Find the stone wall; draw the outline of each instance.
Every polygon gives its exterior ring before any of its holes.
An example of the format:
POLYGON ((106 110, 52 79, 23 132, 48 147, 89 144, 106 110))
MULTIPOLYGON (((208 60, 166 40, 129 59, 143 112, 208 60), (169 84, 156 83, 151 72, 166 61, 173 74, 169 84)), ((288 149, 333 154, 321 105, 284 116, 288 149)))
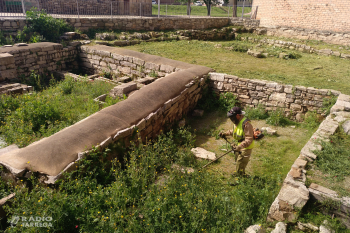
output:
POLYGON ((158 70, 164 72, 164 76, 134 92, 127 99, 100 111, 71 126, 66 128, 51 136, 36 142, 26 147, 8 152, 0 157, 0 164, 4 167, 7 174, 14 179, 32 174, 32 172, 38 172, 41 180, 47 183, 54 183, 64 172, 75 168, 74 162, 85 157, 93 146, 104 148, 111 143, 118 143, 124 147, 128 147, 133 139, 131 135, 136 133, 136 137, 143 141, 154 138, 163 130, 168 128, 194 107, 201 96, 200 90, 206 84, 206 76, 212 69, 205 67, 172 60, 119 48, 113 48, 106 46, 82 46, 80 56, 87 59, 82 61, 83 65, 95 64, 88 68, 102 69, 107 66, 115 65, 121 69, 125 67, 128 71, 132 67, 143 66, 146 74, 148 70, 158 70), (90 53, 92 59, 88 59, 90 53))
POLYGON ((343 45, 350 45, 350 31, 347 32, 321 31, 313 29, 291 28, 292 27, 276 27, 274 28, 266 28, 266 35, 280 37, 293 38, 305 40, 313 40, 322 41, 327 43, 343 45))
POLYGON ((311 195, 319 201, 330 199, 339 203, 340 208, 334 214, 341 219, 350 228, 349 222, 350 206, 350 197, 339 197, 337 193, 333 191, 315 184, 311 185, 309 188, 305 185, 307 173, 307 164, 317 160, 317 155, 313 152, 316 150, 323 150, 319 140, 328 140, 330 136, 334 134, 342 124, 346 133, 350 134, 350 96, 342 94, 338 91, 299 86, 285 85, 267 81, 259 80, 244 79, 231 75, 216 73, 210 73, 211 87, 217 92, 231 92, 235 94, 244 106, 257 107, 260 103, 268 110, 272 110, 278 107, 283 108, 288 113, 292 110, 296 117, 301 119, 301 115, 308 111, 313 110, 322 113, 321 107, 324 98, 330 98, 330 94, 338 96, 336 104, 331 109, 331 114, 325 118, 316 131, 302 149, 299 156, 295 161, 285 179, 278 195, 271 205, 267 219, 269 221, 283 221, 292 222, 296 220, 298 216, 298 212, 309 200, 311 195))
POLYGON ((325 0, 309 0, 305 1, 301 0, 253 0, 253 7, 258 6, 257 19, 260 19, 262 27, 266 27, 273 28, 278 26, 308 29, 322 31, 345 32, 350 32, 350 19, 349 15, 350 9, 350 1, 346 0, 339 0, 335 1, 325 0))
MULTIPOLYGON (((322 147, 320 143, 321 140, 327 141, 338 129, 343 124, 343 129, 345 124, 350 125, 350 96, 342 94, 340 94, 335 105, 331 108, 331 113, 320 125, 317 131, 312 136, 302 149, 299 156, 295 161, 285 179, 278 195, 271 205, 267 219, 270 221, 286 221, 291 222, 296 220, 297 216, 297 210, 302 208, 309 200, 311 196, 319 201, 331 200, 338 203, 337 208, 334 214, 344 222, 346 226, 350 229, 350 196, 346 197, 339 197, 336 192, 312 183, 308 189, 306 186, 307 169, 306 165, 317 159, 317 155, 313 153, 316 150, 322 150, 322 147)), ((350 131, 346 133, 350 134, 350 131)))
POLYGON ((22 75, 28 77, 33 70, 38 73, 42 73, 46 71, 53 71, 72 68, 76 64, 77 52, 76 43, 72 43, 72 46, 64 47, 60 44, 46 42, 38 43, 21 46, 5 47, 0 47, 0 81, 15 79, 22 75))
POLYGON ((296 50, 300 51, 304 53, 315 53, 319 55, 331 56, 340 57, 346 59, 350 59, 350 51, 347 53, 340 52, 336 50, 326 49, 319 49, 319 50, 305 44, 297 43, 288 41, 278 40, 266 38, 261 39, 257 38, 249 37, 241 37, 239 38, 243 41, 247 41, 255 43, 264 44, 272 46, 284 48, 292 50, 296 50))
MULTIPOLYGON (((182 70, 181 68, 177 68, 174 64, 170 65, 158 64, 129 56, 124 56, 117 53, 112 53, 104 50, 96 49, 96 46, 92 47, 88 46, 82 46, 79 53, 80 59, 80 67, 85 73, 90 74, 100 73, 102 71, 109 71, 114 73, 119 76, 128 76, 134 78, 134 79, 143 78, 150 75, 152 72, 152 76, 163 77, 167 74, 182 70)), ((98 48, 109 48, 106 46, 102 46, 98 48)))
MULTIPOLYGON (((83 31, 90 29, 88 28, 97 29, 102 29, 100 28, 120 30, 151 31, 166 30, 189 29, 200 29, 219 28, 230 25, 251 27, 259 25, 259 21, 255 20, 237 18, 215 17, 198 17, 190 18, 184 17, 154 18, 146 17, 142 18, 122 17, 116 18, 68 18, 64 19, 71 25, 83 31)), ((25 19, 0 19, 0 30, 7 32, 16 32, 23 29, 23 28, 27 23, 25 19)))
POLYGON ((339 96, 340 92, 326 89, 317 89, 310 87, 297 86, 281 84, 262 80, 257 80, 240 78, 236 76, 219 73, 210 73, 211 87, 217 92, 231 92, 238 97, 243 106, 257 107, 258 105, 262 105, 268 110, 273 110, 277 108, 285 109, 286 114, 301 120, 303 115, 308 111, 317 111, 318 113, 322 113, 322 104, 324 98, 331 98, 331 95, 339 96))

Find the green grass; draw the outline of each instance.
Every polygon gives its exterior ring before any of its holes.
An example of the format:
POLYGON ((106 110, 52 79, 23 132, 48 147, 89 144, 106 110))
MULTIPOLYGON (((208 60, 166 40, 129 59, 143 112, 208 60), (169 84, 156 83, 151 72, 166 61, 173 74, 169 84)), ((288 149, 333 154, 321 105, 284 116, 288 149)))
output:
MULTIPOLYGON (((257 176, 241 179, 239 186, 231 186, 221 180, 219 176, 209 170, 199 170, 204 162, 196 161, 190 151, 193 144, 193 136, 187 129, 180 129, 165 135, 161 135, 157 141, 143 145, 133 146, 123 161, 115 160, 111 163, 105 159, 117 149, 117 145, 103 152, 91 152, 88 158, 77 164, 78 170, 65 176, 55 189, 45 187, 36 182, 34 178, 21 180, 15 188, 16 196, 11 205, 6 207, 10 220, 12 216, 47 216, 52 217, 52 228, 35 228, 36 232, 102 232, 213 232, 242 232, 250 225, 264 222, 270 205, 279 189, 277 183, 281 181, 275 176, 257 176), (172 163, 189 166, 195 169, 194 173, 183 173, 171 168, 172 163), (32 187, 31 190, 24 187, 25 183, 32 187), (163 178, 163 182, 157 181, 163 178)), ((21 222, 16 227, 4 226, 7 232, 33 232, 31 228, 20 227, 21 222)))
MULTIPOLYGON (((160 15, 164 16, 166 15, 170 16, 173 15, 187 15, 187 5, 160 5, 160 15)), ((228 17, 228 16, 232 17, 232 7, 221 7, 212 6, 211 11, 211 16, 214 17, 228 17)), ((191 6, 191 16, 207 16, 207 7, 205 6, 191 6)), ((158 15, 158 5, 152 5, 152 15, 158 15)), ((237 11, 238 17, 241 17, 242 13, 242 7, 238 7, 237 11)), ((244 10, 244 14, 250 13, 251 12, 251 8, 245 7, 244 10)), ((250 17, 250 15, 244 15, 244 17, 250 17)))
POLYGON ((250 33, 240 33, 239 36, 247 38, 247 37, 259 39, 272 39, 276 40, 289 41, 301 44, 305 44, 319 50, 322 49, 330 49, 334 51, 338 51, 342 53, 350 54, 350 46, 342 45, 330 44, 323 41, 311 40, 298 39, 294 38, 284 37, 279 37, 264 35, 258 35, 250 33))
MULTIPOLYGON (((68 77, 63 81, 49 87, 41 92, 35 92, 30 95, 20 95, 14 96, 0 95, 0 132, 8 144, 16 144, 21 147, 26 146, 33 142, 50 135, 83 119, 100 110, 99 104, 93 100, 95 98, 110 91, 115 85, 99 81, 94 82, 82 81, 75 82, 72 78, 68 77)), ((114 100, 108 97, 105 107, 113 104, 119 101, 119 99, 114 100)))
MULTIPOLYGON (((348 81, 350 74, 350 68, 348 60, 332 57, 301 53, 301 58, 288 60, 271 57, 264 59, 258 59, 244 53, 226 50, 225 47, 229 47, 233 45, 247 46, 253 48, 253 45, 247 42, 235 41, 205 42, 206 41, 192 41, 174 41, 150 43, 143 43, 125 48, 141 52, 160 56, 193 64, 203 65, 214 69, 219 72, 236 75, 242 78, 269 80, 285 84, 300 85, 310 87, 331 89, 340 91, 345 94, 350 94, 350 85, 348 81), (214 45, 220 43, 223 48, 215 48, 214 45), (318 66, 322 66, 322 69, 312 70, 318 66)), ((275 49, 273 53, 277 54, 279 50, 283 53, 283 49, 275 49)))

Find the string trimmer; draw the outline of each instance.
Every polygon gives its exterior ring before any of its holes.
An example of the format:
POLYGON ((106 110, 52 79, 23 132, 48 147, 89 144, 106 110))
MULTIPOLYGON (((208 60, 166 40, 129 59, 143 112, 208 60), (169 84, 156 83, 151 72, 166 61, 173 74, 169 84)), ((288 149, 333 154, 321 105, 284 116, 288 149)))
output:
MULTIPOLYGON (((236 148, 237 147, 232 147, 232 149, 219 157, 203 166, 202 168, 205 168, 206 167, 212 163, 218 160, 226 155, 231 152, 234 152, 236 148)), ((226 142, 230 144, 231 145, 230 143, 225 136, 223 137, 226 141, 226 142)), ((237 161, 237 156, 235 156, 235 161, 237 161)), ((241 151, 237 152, 240 154, 241 154, 241 151)))

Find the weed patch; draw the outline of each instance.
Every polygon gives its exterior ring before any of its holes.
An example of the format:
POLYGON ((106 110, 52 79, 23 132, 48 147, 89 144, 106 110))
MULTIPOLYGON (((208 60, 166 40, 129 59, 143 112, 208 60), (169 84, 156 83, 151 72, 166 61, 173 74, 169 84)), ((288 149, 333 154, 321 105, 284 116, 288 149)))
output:
POLYGON ((246 114, 244 115, 247 116, 249 119, 254 120, 260 120, 268 118, 269 116, 263 105, 259 105, 256 107, 246 107, 245 110, 246 114))
POLYGON ((293 124, 296 124, 293 122, 285 116, 284 110, 280 108, 275 109, 277 110, 271 111, 269 112, 269 116, 266 120, 266 123, 271 125, 278 126, 285 126, 293 124))
POLYGON ((239 105, 239 102, 236 96, 229 92, 223 93, 222 93, 218 95, 210 89, 206 88, 202 90, 202 98, 198 101, 197 106, 198 108, 211 112, 216 110, 223 111, 228 111, 234 106, 239 105))
MULTIPOLYGON (((41 186, 33 178, 22 182, 32 185, 32 190, 18 186, 15 191, 17 196, 13 201, 11 206, 6 207, 10 214, 9 219, 13 216, 51 216, 53 227, 49 229, 42 228, 38 231, 87 232, 180 232, 206 231, 211 232, 242 232, 251 224, 264 221, 271 202, 275 199, 274 193, 280 188, 275 184, 281 180, 271 177, 267 178, 261 177, 242 178, 237 186, 231 186, 219 179, 217 175, 206 170, 190 173, 183 173, 171 168, 171 164, 179 162, 195 168, 199 167, 201 163, 194 159, 189 149, 193 146, 193 135, 185 129, 161 135, 158 140, 145 144, 133 145, 124 160, 115 160, 111 163, 106 160, 109 154, 113 152, 116 148, 110 148, 103 152, 91 152, 87 158, 77 164, 77 170, 66 175, 57 185, 56 189, 52 189, 41 186), (166 180, 162 185, 154 182, 161 176, 167 176, 166 180)), ((19 223, 16 227, 7 227, 7 232, 30 232, 31 228, 22 228, 19 223)))
POLYGON ((342 181, 346 176, 350 176, 350 170, 348 169, 350 166, 350 154, 349 150, 350 140, 350 136, 346 134, 342 131, 341 131, 330 137, 330 141, 326 142, 322 141, 321 144, 324 150, 318 151, 313 151, 318 156, 315 162, 316 166, 324 173, 329 175, 328 178, 337 181, 342 181))
MULTIPOLYGON (((1 103, 0 104, 0 131, 8 144, 16 144, 21 147, 25 146, 43 137, 47 137, 60 130, 75 123, 96 112, 100 109, 99 104, 93 100, 98 96, 109 92, 113 85, 103 82, 73 81, 72 77, 68 77, 67 79, 49 87, 41 92, 37 92, 31 95, 8 96, 4 95, 0 96, 1 103)), ((118 99, 109 99, 104 106, 106 107, 116 103, 120 100, 118 99)))

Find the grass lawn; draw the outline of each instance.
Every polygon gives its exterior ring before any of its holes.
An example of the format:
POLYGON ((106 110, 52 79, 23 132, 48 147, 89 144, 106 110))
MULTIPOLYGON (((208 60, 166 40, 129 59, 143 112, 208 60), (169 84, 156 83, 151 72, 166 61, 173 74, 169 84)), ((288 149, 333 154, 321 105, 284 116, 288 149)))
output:
MULTIPOLYGON (((194 41, 174 41, 166 42, 144 43, 126 47, 128 49, 160 56, 193 64, 203 65, 214 69, 219 72, 236 75, 242 78, 269 80, 285 84, 300 85, 308 87, 322 88, 338 90, 345 94, 350 94, 350 82, 349 84, 350 70, 349 61, 347 60, 334 57, 320 56, 313 54, 299 53, 302 58, 285 60, 275 57, 269 57, 265 59, 259 59, 248 55, 244 52, 240 52, 225 50, 224 47, 236 47, 253 48, 253 45, 246 42, 236 41, 227 41, 209 42, 192 40, 194 41), (223 48, 214 48, 215 44, 221 44, 223 48), (323 69, 314 69, 321 66, 323 69)), ((278 54, 279 50, 266 47, 267 52, 278 54)), ((286 50, 280 49, 281 53, 286 50)))
MULTIPOLYGON (((187 5, 160 5, 160 15, 164 16, 165 15, 171 16, 172 15, 187 15, 187 5)), ((228 17, 228 13, 231 18, 232 16, 232 7, 226 7, 228 6, 220 7, 212 6, 211 11, 211 16, 214 17, 228 17)), ((207 7, 205 6, 191 6, 191 16, 207 16, 207 7)), ((152 15, 158 15, 158 5, 152 5, 152 15)), ((237 17, 241 17, 242 13, 242 7, 238 7, 237 10, 237 17)), ((245 7, 244 10, 244 14, 246 14, 251 12, 251 8, 245 7)), ((244 15, 244 17, 250 17, 250 15, 244 15)))

